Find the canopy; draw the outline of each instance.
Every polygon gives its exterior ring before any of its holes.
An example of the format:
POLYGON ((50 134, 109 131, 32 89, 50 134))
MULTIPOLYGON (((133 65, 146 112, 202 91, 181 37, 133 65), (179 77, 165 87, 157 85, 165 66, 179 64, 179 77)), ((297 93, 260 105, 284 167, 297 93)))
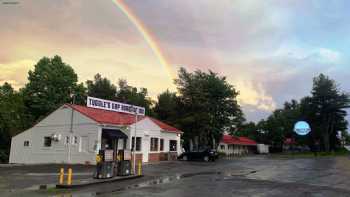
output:
POLYGON ((102 129, 102 136, 109 136, 107 137, 115 139, 118 138, 126 138, 124 139, 128 138, 128 136, 120 130, 118 129, 102 129))

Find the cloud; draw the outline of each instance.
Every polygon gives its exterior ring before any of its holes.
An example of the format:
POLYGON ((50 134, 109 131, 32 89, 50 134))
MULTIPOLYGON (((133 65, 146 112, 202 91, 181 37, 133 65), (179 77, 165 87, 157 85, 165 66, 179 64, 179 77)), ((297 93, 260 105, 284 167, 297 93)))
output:
POLYGON ((271 112, 272 111, 276 108, 276 104, 272 97, 266 94, 266 93, 261 84, 257 84, 253 85, 252 82, 248 81, 237 81, 235 84, 240 93, 238 97, 238 101, 240 105, 245 106, 250 106, 255 108, 259 110, 271 112))
POLYGON ((331 63, 339 63, 340 59, 340 55, 341 56, 339 52, 337 51, 336 51, 329 49, 325 48, 321 48, 320 47, 319 52, 320 57, 326 61, 330 62, 331 63))
POLYGON ((0 84, 2 84, 6 82, 10 83, 15 89, 19 89, 19 88, 24 86, 24 85, 27 81, 27 75, 29 70, 32 69, 35 63, 33 60, 21 60, 17 61, 4 64, 0 63, 0 71, 1 69, 0 76, 0 84))

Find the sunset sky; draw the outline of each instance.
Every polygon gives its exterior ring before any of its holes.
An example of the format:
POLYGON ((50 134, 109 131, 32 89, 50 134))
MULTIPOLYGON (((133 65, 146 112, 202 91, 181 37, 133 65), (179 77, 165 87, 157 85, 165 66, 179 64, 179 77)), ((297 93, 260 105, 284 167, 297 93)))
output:
POLYGON ((139 28, 116 0, 0 0, 0 84, 7 81, 17 88, 22 87, 27 81, 27 73, 41 57, 59 55, 74 68, 79 77, 79 81, 84 82, 99 73, 116 83, 119 78, 126 78, 132 86, 146 87, 153 98, 166 89, 175 90, 172 74, 182 66, 191 71, 197 69, 206 70, 210 69, 226 77, 240 92, 239 101, 243 108, 248 120, 255 121, 265 117, 288 100, 300 98, 309 94, 312 84, 312 78, 320 73, 325 73, 338 82, 342 90, 350 93, 350 54, 350 36, 349 11, 350 1, 344 0, 305 1, 291 0, 275 1, 263 0, 125 0, 123 5, 129 10, 144 29, 139 28), (148 33, 154 43, 152 47, 142 31, 148 33), (161 55, 168 66, 159 59, 161 55))

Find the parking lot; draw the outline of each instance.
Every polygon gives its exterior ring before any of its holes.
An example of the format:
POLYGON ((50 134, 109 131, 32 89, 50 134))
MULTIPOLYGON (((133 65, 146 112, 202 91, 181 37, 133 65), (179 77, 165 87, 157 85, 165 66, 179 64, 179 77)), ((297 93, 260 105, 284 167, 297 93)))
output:
MULTIPOLYGON (((34 186, 41 184, 57 183, 57 172, 60 165, 28 166, 6 167, 0 167, 2 196, 79 196, 350 196, 350 189, 348 186, 350 183, 350 161, 349 157, 290 158, 275 156, 250 156, 248 157, 235 158, 230 160, 222 159, 216 162, 184 162, 178 161, 147 165, 144 166, 144 177, 138 179, 93 186, 68 191, 64 190, 33 190, 34 186)), ((73 178, 89 177, 94 166, 74 166, 72 171, 78 174, 73 178)))

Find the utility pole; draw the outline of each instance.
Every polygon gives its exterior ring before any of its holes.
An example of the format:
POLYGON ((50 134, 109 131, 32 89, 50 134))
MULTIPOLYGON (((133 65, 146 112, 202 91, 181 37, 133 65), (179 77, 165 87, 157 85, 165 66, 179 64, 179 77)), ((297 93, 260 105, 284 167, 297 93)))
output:
MULTIPOLYGON (((72 162, 71 161, 71 147, 73 135, 73 124, 74 114, 74 110, 72 106, 71 107, 71 113, 70 128, 70 133, 68 143, 68 163, 72 162)), ((72 101, 72 105, 76 104, 75 103, 75 96, 73 93, 71 96, 73 100, 72 101)))

